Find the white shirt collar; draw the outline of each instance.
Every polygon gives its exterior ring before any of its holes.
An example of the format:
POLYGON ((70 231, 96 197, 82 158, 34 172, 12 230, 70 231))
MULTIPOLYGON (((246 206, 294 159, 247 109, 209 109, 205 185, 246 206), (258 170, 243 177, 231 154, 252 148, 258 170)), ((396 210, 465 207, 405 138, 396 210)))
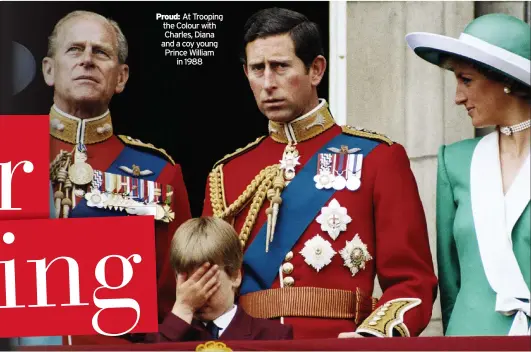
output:
MULTIPOLYGON (((237 305, 233 305, 231 309, 214 320, 214 324, 220 328, 219 333, 219 337, 224 332, 233 319, 236 313, 237 309, 237 305)), ((206 325, 205 321, 203 323, 206 325)))

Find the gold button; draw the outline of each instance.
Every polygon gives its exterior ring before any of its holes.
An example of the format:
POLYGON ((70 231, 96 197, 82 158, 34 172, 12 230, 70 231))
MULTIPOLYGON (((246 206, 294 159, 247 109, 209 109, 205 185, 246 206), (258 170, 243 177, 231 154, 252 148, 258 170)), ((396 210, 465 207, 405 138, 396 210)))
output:
POLYGON ((285 259, 285 261, 290 261, 293 257, 293 253, 294 252, 290 251, 286 254, 285 259))
POLYGON ((293 277, 288 276, 283 279, 283 283, 285 287, 290 287, 294 285, 294 281, 293 277))
POLYGON ((290 274, 292 273, 294 268, 293 264, 289 263, 284 263, 282 266, 282 270, 284 274, 290 274))

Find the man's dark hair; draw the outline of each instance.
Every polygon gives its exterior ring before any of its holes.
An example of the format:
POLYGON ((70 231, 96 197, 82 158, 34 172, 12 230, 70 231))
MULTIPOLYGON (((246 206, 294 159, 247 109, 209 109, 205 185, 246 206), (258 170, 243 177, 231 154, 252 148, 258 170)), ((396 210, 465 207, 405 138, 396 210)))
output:
POLYGON ((257 39, 277 35, 288 33, 293 41, 295 49, 296 56, 300 58, 308 70, 314 59, 319 55, 324 55, 321 36, 319 28, 317 24, 311 21, 305 16, 295 11, 281 8, 267 8, 259 11, 252 15, 247 21, 244 27, 244 34, 243 45, 240 59, 245 66, 246 62, 246 48, 247 44, 257 39))

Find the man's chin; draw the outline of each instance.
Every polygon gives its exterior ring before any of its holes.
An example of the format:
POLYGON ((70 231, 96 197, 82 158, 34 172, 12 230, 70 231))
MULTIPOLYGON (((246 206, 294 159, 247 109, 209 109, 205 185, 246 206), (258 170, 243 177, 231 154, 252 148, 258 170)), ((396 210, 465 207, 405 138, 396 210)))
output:
POLYGON ((80 89, 78 90, 72 94, 72 100, 77 101, 75 102, 83 103, 100 102, 104 100, 103 96, 102 96, 101 92, 93 90, 94 89, 80 89))
POLYGON ((297 116, 293 116, 290 112, 282 111, 267 111, 263 114, 268 118, 268 120, 279 123, 286 123, 291 121, 295 119, 296 117, 297 116))

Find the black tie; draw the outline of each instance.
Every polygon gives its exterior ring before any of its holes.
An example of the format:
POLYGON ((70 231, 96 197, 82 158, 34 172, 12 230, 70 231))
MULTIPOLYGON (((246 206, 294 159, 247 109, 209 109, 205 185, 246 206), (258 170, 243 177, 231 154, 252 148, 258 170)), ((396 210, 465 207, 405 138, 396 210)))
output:
POLYGON ((214 339, 218 339, 219 337, 219 333, 220 329, 213 321, 209 321, 206 326, 206 328, 210 333, 214 339))

